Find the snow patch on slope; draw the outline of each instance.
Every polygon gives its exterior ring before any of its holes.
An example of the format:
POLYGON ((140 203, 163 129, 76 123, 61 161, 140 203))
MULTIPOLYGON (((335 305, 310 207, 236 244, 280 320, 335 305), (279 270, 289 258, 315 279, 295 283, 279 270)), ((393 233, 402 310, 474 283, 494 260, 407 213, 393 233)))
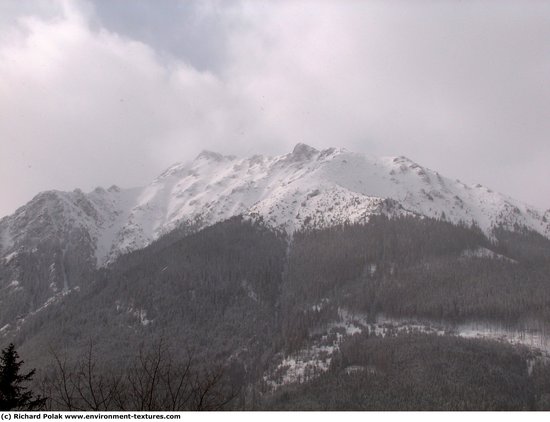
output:
MULTIPOLYGON (((445 335, 452 335, 465 338, 473 338, 494 340, 515 345, 523 345, 547 358, 550 356, 550 336, 547 335, 549 329, 543 324, 531 324, 523 328, 512 328, 486 322, 472 322, 460 324, 448 324, 426 320, 420 320, 404 318, 394 318, 382 315, 376 317, 374 322, 366 314, 350 312, 341 307, 338 311, 339 319, 319 328, 310 335, 311 340, 308 346, 292 354, 279 358, 278 362, 273 369, 266 372, 263 378, 270 390, 276 390, 283 386, 295 383, 302 383, 312 380, 328 370, 335 353, 339 351, 341 343, 354 334, 366 333, 383 337, 399 333, 422 333, 440 336, 445 335)), ((375 372, 377 367, 356 367, 345 367, 347 374, 364 371, 375 372)))
POLYGON ((503 260, 514 263, 518 262, 503 255, 497 253, 489 249, 483 247, 479 247, 475 249, 468 249, 462 252, 461 256, 465 258, 475 258, 496 259, 503 260))
POLYGON ((13 259, 17 257, 18 253, 19 252, 15 251, 13 252, 8 254, 3 257, 3 259, 5 264, 9 264, 13 259))

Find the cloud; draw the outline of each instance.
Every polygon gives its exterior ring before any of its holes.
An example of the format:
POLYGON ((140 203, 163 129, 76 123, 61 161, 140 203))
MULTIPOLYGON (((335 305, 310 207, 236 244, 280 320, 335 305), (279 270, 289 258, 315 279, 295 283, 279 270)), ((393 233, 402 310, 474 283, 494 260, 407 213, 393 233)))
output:
POLYGON ((176 158, 186 159, 185 152, 190 142, 199 139, 208 144, 208 137, 220 130, 223 121, 213 124, 206 118, 205 113, 219 113, 218 105, 227 103, 225 92, 218 79, 207 72, 200 72, 182 62, 161 63, 155 52, 147 45, 101 29, 93 31, 85 14, 72 3, 63 3, 62 13, 55 19, 20 18, 10 37, 4 37, 0 49, 0 93, 3 100, 0 104, 0 128, 1 138, 0 173, 3 193, 14 203, 20 204, 41 189, 56 188, 69 189, 79 186, 88 189, 97 184, 107 185, 115 182, 127 185, 146 183, 159 169, 159 163, 164 165, 169 151, 174 149, 182 155, 176 158))
POLYGON ((550 39, 550 4, 542 2, 486 2, 304 2, 269 2, 185 2, 185 18, 179 30, 175 19, 157 11, 151 18, 147 2, 122 26, 123 13, 85 2, 34 2, 32 9, 5 2, 0 27, 0 182, 4 200, 0 206, 0 215, 6 214, 41 190, 83 188, 116 183, 126 187, 146 183, 171 162, 188 160, 204 148, 239 154, 287 152, 295 142, 305 142, 320 147, 339 146, 380 155, 406 155, 445 174, 474 183, 479 182, 545 208, 550 204, 541 192, 548 191, 550 168, 543 157, 550 157, 550 121, 549 55, 545 40, 550 39))
POLYGON ((266 91, 277 105, 284 139, 296 134, 324 144, 332 144, 340 138, 359 147, 366 144, 377 152, 404 153, 420 158, 431 155, 435 165, 443 163, 450 147, 456 154, 452 159, 487 160, 489 152, 509 163, 533 158, 533 152, 548 151, 549 115, 550 96, 546 73, 550 65, 550 58, 544 40, 550 38, 550 15, 548 7, 521 9, 525 4, 509 3, 508 7, 496 8, 488 4, 474 2, 458 7, 456 2, 439 5, 418 2, 396 3, 390 6, 377 2, 347 3, 325 2, 319 7, 303 2, 293 2, 270 10, 267 21, 259 24, 264 37, 242 37, 236 45, 246 45, 244 52, 251 50, 254 60, 235 59, 239 65, 234 73, 244 80, 251 80, 249 94, 266 91), (304 116, 309 125, 292 116, 304 116))
POLYGON ((487 2, 282 2, 259 13, 255 2, 249 11, 256 25, 253 37, 248 33, 236 34, 230 80, 240 80, 248 98, 255 97, 268 116, 262 123, 275 138, 301 140, 322 146, 343 145, 355 150, 377 154, 406 155, 425 165, 472 183, 482 183, 542 207, 548 207, 550 167, 541 163, 541 157, 550 157, 550 118, 550 86, 547 75, 550 68, 550 54, 545 40, 550 38, 550 4, 541 2, 502 2, 498 4, 487 2))

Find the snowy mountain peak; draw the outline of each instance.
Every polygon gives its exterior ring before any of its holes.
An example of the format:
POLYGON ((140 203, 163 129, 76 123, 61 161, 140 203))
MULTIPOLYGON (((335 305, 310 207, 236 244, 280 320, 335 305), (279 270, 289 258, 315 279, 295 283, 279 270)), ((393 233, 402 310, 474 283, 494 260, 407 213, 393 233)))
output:
POLYGON ((106 190, 99 187, 86 194, 78 189, 71 192, 49 191, 41 193, 10 216, 0 219, 0 289, 10 295, 5 303, 35 304, 36 309, 59 295, 93 282, 95 267, 107 265, 122 254, 145 247, 159 237, 179 227, 197 230, 237 215, 292 234, 295 230, 321 228, 350 223, 365 223, 374 215, 385 215, 391 218, 404 215, 427 216, 453 222, 475 223, 489 235, 495 227, 502 225, 511 230, 524 227, 550 238, 550 210, 543 212, 479 185, 472 186, 447 178, 404 157, 379 157, 333 148, 320 150, 304 144, 298 144, 287 154, 273 157, 261 155, 241 158, 204 151, 192 161, 174 164, 145 187, 126 189, 112 186, 106 190))
POLYGON ((13 215, 0 220, 0 243, 3 255, 33 244, 45 236, 55 236, 59 245, 72 236, 86 237, 98 265, 103 265, 122 253, 141 248, 181 224, 188 224, 200 228, 237 215, 260 220, 269 225, 290 232, 306 227, 325 227, 337 224, 366 222, 372 214, 398 215, 409 214, 445 219, 452 222, 475 223, 488 234, 500 223, 511 229, 520 225, 550 237, 550 211, 544 213, 482 186, 470 186, 445 177, 402 156, 381 158, 334 148, 320 150, 299 142, 291 153, 274 157, 258 155, 242 159, 204 150, 191 162, 173 164, 148 186, 132 189, 123 189, 113 186, 106 190, 99 188, 87 194, 77 190, 73 192, 43 192, 13 215))

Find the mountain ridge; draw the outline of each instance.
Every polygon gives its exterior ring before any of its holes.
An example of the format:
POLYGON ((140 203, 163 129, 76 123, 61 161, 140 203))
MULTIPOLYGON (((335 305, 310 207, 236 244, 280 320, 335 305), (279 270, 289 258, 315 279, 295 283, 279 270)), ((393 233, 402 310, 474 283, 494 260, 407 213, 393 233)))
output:
POLYGON ((259 155, 244 158, 203 151, 191 162, 173 164, 145 187, 122 189, 112 185, 109 189, 97 188, 87 194, 78 189, 71 192, 53 191, 41 192, 13 214, 0 220, 0 284, 6 317, 35 311, 56 297, 94 281, 94 270, 114 262, 120 256, 145 247, 160 237, 180 228, 184 234, 202 229, 235 216, 259 222, 272 229, 292 233, 305 229, 320 229, 349 224, 365 224, 374 215, 430 217, 457 224, 476 225, 489 237, 500 226, 508 230, 530 230, 550 238, 550 217, 542 212, 480 185, 472 186, 447 178, 404 157, 378 157, 335 148, 321 150, 299 143, 292 152, 274 157, 259 155))
POLYGON ((173 164, 145 187, 125 189, 112 186, 108 189, 98 188, 86 194, 78 189, 72 192, 50 191, 42 192, 13 214, 0 220, 0 245, 3 256, 16 251, 18 240, 39 229, 41 223, 51 226, 51 232, 62 235, 63 230, 81 229, 88 233, 98 267, 106 264, 121 254, 141 248, 183 223, 204 227, 236 215, 260 219, 270 226, 291 232, 308 227, 325 227, 339 224, 367 221, 369 215, 383 213, 390 215, 412 214, 445 219, 455 223, 477 224, 488 235, 495 226, 502 224, 508 228, 525 227, 548 237, 550 233, 548 214, 480 185, 471 186, 449 179, 402 156, 377 158, 373 156, 334 148, 320 150, 299 142, 290 153, 273 157, 259 155, 243 158, 204 150, 191 162, 173 164))

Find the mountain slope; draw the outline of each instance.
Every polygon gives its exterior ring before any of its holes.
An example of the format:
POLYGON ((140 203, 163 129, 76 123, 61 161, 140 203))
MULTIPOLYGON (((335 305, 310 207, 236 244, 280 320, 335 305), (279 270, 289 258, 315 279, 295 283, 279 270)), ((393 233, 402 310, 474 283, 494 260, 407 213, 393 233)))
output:
MULTIPOLYGON (((72 358, 82 356, 91 338, 102 358, 119 369, 144 340, 167 336, 176 350, 191 348, 206 366, 218 360, 231 364, 242 385, 271 388, 270 381, 283 385, 294 380, 314 378, 337 364, 339 348, 346 349, 345 342, 360 333, 383 332, 391 316, 408 322, 408 327, 418 330, 410 318, 429 318, 438 328, 438 336, 451 331, 451 324, 442 329, 443 322, 488 321, 519 325, 528 321, 536 336, 545 330, 537 322, 549 321, 548 259, 535 262, 524 261, 521 254, 536 249, 549 256, 550 241, 539 235, 534 239, 518 233, 500 234, 498 244, 493 244, 478 230, 427 218, 373 216, 368 223, 295 233, 289 246, 286 235, 238 217, 216 224, 172 242, 161 241, 119 258, 112 265, 98 270, 93 283, 64 296, 59 302, 26 319, 25 323, 0 333, 0 342, 14 341, 33 365, 44 368, 51 367, 44 352, 51 344, 72 358), (464 254, 481 248, 492 248, 493 254, 464 254), (374 326, 378 312, 386 316, 379 325, 374 326), (508 249, 509 244, 520 246, 520 250, 508 249), (497 253, 511 258, 498 260, 497 253)), ((450 376, 470 386, 471 380, 453 372, 450 376)), ((463 356, 456 364, 469 366, 472 358, 463 356)), ((370 366, 369 361, 344 364, 342 370, 354 365, 370 366)), ((396 356, 395 368, 399 369, 404 358, 396 356)), ((450 342, 465 344, 455 339, 450 342)))
POLYGON ((11 215, 0 220, 0 288, 4 292, 0 299, 10 303, 11 310, 4 316, 34 311, 53 297, 87 282, 93 270, 115 260, 119 255, 142 248, 181 225, 199 229, 238 215, 263 222, 268 226, 290 232, 306 228, 324 228, 347 223, 365 223, 373 215, 383 214, 390 216, 414 215, 438 218, 453 222, 475 223, 489 236, 497 226, 502 226, 510 230, 525 228, 550 237, 550 216, 518 201, 480 186, 469 186, 442 176, 403 157, 380 158, 333 148, 320 151, 299 143, 291 153, 275 157, 255 156, 243 159, 204 151, 193 162, 173 165, 146 187, 120 190, 115 185, 107 190, 100 188, 86 194, 79 190, 68 192, 51 191, 42 193, 11 215))
POLYGON ((102 265, 122 253, 141 248, 184 222, 204 227, 237 215, 246 215, 264 220, 268 225, 291 231, 305 227, 327 227, 337 224, 363 222, 372 214, 414 214, 446 219, 451 222, 475 223, 486 233, 501 224, 510 229, 520 225, 549 237, 550 233, 549 217, 536 209, 479 185, 471 186, 446 178, 403 157, 378 158, 334 148, 321 151, 299 143, 292 153, 275 157, 255 156, 244 159, 204 151, 192 163, 173 165, 146 187, 122 190, 114 186, 107 190, 99 188, 86 195, 78 190, 71 192, 47 192, 39 195, 13 215, 0 220, 1 245, 4 256, 15 251, 21 242, 29 247, 33 239, 42 239, 50 235, 63 236, 76 226, 87 232, 98 266, 102 265))
POLYGON ((139 204, 130 213, 131 222, 125 226, 125 236, 120 237, 118 249, 122 249, 169 230, 182 221, 198 223, 205 226, 235 215, 245 215, 262 219, 270 226, 292 231, 306 227, 328 227, 336 224, 365 222, 370 215, 382 213, 392 215, 414 214, 446 219, 451 222, 476 223, 488 235, 498 224, 510 229, 521 226, 548 236, 550 229, 541 212, 518 201, 478 185, 474 187, 446 178, 403 157, 378 158, 334 148, 321 151, 299 143, 292 153, 275 157, 255 156, 243 159, 203 151, 191 164, 177 164, 166 171, 141 193, 139 204))

